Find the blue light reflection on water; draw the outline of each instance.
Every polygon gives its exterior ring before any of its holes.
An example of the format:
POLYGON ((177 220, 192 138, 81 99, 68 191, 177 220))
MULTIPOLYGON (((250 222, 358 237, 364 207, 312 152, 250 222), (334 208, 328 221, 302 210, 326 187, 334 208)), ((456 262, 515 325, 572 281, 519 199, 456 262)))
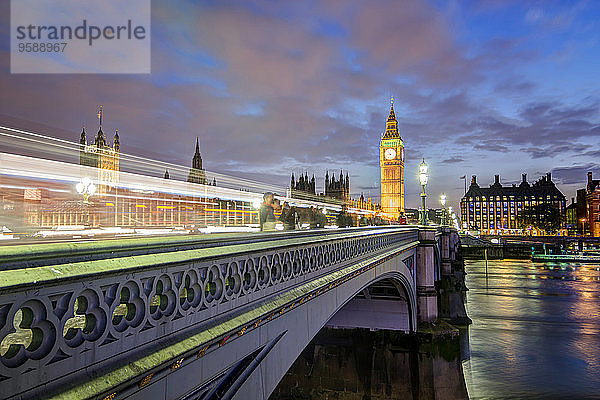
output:
POLYGON ((473 323, 469 329, 467 356, 462 363, 470 399, 542 398, 600 398, 600 269, 598 265, 536 263, 520 260, 490 260, 488 266, 488 276, 486 281, 484 261, 466 261, 467 306, 467 312, 473 323))

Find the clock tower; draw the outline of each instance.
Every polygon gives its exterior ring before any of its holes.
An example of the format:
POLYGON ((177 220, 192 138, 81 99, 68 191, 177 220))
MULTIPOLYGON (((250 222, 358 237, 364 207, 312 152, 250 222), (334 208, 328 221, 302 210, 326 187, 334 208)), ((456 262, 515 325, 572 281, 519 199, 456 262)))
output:
POLYGON ((393 107, 393 96, 391 102, 391 109, 386 124, 386 129, 381 138, 380 147, 381 190, 381 207, 383 212, 397 221, 401 213, 404 213, 404 165, 405 157, 403 141, 399 133, 398 126, 393 107))

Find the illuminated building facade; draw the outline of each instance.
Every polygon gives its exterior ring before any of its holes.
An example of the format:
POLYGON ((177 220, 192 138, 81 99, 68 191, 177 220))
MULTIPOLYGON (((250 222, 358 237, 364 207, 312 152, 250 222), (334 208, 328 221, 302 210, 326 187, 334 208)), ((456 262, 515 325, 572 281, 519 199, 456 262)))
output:
POLYGON ((118 131, 116 129, 112 147, 108 142, 102 130, 102 107, 101 105, 98 113, 99 123, 99 129, 97 134, 92 141, 88 144, 84 125, 80 137, 79 147, 80 155, 80 165, 97 168, 98 188, 98 193, 108 193, 117 183, 119 167, 120 144, 118 131))
POLYGON ((550 172, 532 185, 527 182, 525 173, 519 185, 501 186, 499 179, 499 175, 495 175, 495 183, 488 188, 482 188, 477 183, 476 176, 472 177, 471 184, 466 194, 461 200, 461 207, 462 221, 467 224, 467 230, 477 231, 481 234, 517 234, 530 233, 518 225, 517 215, 525 209, 541 204, 551 204, 557 208, 564 220, 566 209, 566 200, 564 196, 552 181, 550 172))
POLYGON ((381 138, 380 145, 381 194, 381 208, 383 212, 392 219, 397 220, 404 212, 404 165, 405 157, 403 141, 399 133, 398 125, 393 108, 393 97, 390 112, 386 124, 386 129, 381 138))
POLYGON ((592 177, 592 172, 588 172, 587 177, 586 196, 587 216, 586 227, 589 231, 590 235, 596 237, 600 237, 600 180, 594 180, 592 177))
POLYGON ((578 229, 579 221, 577 217, 577 204, 572 197, 571 204, 566 207, 566 224, 565 228, 567 229, 567 233, 572 236, 576 236, 578 229))

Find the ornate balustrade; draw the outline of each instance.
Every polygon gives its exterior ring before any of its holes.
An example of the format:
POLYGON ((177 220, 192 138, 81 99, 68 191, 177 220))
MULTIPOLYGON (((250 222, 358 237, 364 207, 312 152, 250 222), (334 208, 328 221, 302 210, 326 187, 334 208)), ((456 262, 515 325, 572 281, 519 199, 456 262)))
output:
POLYGON ((160 253, 31 268, 0 271, 0 397, 36 398, 57 388, 124 364, 168 342, 191 333, 208 329, 217 322, 251 309, 272 297, 371 255, 419 240, 417 229, 385 228, 376 230, 350 232, 181 251, 160 253))

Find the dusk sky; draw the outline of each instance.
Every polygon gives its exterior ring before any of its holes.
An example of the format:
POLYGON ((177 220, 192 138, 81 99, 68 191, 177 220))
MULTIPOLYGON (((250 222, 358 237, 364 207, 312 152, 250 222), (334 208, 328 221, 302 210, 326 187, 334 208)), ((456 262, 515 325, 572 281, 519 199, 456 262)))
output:
POLYGON ((450 203, 456 207, 463 192, 462 175, 477 175, 480 185, 492 185, 495 174, 500 174, 503 185, 518 182, 526 172, 531 183, 549 171, 569 200, 584 184, 587 170, 600 177, 600 89, 600 1, 522 0, 440 1, 189 1, 152 1, 152 73, 144 75, 99 74, 71 75, 10 74, 8 0, 0 6, 0 124, 24 128, 45 125, 49 134, 76 141, 84 123, 90 136, 97 130, 96 110, 100 103, 104 108, 104 130, 110 137, 118 127, 122 152, 190 166, 197 135, 206 170, 283 185, 288 183, 290 173, 309 172, 317 177, 317 190, 322 190, 325 169, 350 171, 351 193, 379 195, 379 141, 389 110, 391 95, 406 149, 406 206, 416 208, 419 201, 417 170, 423 156, 432 168, 428 191, 435 206, 442 190, 449 195, 450 203))

